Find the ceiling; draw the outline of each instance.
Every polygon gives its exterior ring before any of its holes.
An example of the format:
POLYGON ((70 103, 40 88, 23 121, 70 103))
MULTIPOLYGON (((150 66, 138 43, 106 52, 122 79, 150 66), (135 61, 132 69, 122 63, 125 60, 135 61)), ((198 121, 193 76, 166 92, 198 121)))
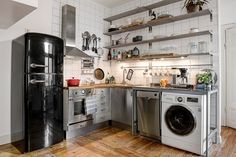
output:
POLYGON ((115 7, 115 6, 123 4, 128 2, 132 0, 92 0, 95 2, 103 5, 110 8, 115 7))

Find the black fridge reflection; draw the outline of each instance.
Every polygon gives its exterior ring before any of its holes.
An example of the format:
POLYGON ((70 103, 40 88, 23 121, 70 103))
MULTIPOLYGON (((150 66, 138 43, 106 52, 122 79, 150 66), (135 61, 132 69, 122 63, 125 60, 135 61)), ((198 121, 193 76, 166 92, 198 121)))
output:
POLYGON ((50 146, 63 140, 64 133, 63 130, 63 53, 63 40, 59 38, 48 35, 36 33, 28 33, 12 41, 12 65, 11 88, 11 130, 12 142, 17 148, 23 152, 26 152, 50 146))

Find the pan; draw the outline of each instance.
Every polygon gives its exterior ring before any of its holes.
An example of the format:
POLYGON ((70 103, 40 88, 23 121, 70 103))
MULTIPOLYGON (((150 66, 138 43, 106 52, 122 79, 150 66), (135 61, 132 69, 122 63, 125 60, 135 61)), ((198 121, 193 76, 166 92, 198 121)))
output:
POLYGON ((99 80, 103 80, 105 75, 103 70, 100 68, 98 68, 94 70, 94 74, 95 78, 99 80))

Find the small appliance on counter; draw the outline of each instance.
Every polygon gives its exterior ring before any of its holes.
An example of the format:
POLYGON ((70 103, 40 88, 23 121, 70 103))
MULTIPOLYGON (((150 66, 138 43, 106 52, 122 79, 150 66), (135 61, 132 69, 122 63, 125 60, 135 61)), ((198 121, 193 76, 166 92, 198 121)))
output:
POLYGON ((188 84, 188 80, 187 73, 188 69, 184 68, 179 68, 180 73, 181 74, 176 76, 179 77, 181 79, 181 83, 179 84, 188 84))
POLYGON ((194 86, 193 85, 188 83, 188 76, 187 76, 188 74, 187 73, 188 69, 184 68, 172 68, 172 70, 178 70, 179 70, 180 74, 176 74, 178 73, 175 71, 172 75, 172 84, 169 86, 173 88, 190 89, 193 89, 194 86))

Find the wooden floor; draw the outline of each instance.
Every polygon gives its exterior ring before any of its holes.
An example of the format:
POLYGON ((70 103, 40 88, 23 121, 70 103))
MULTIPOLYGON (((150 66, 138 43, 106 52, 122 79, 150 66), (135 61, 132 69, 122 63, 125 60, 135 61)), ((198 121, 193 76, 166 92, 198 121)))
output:
MULTIPOLYGON (((138 137, 132 136, 129 131, 123 130, 116 128, 107 128, 100 130, 96 131, 84 137, 80 137, 69 140, 64 141, 58 144, 51 147, 36 151, 26 154, 20 154, 20 152, 10 144, 6 145, 0 146, 0 157, 14 157, 18 156, 25 157, 192 157, 196 156, 196 155, 170 147, 138 137)), ((236 130, 228 128, 222 128, 222 145, 214 145, 211 153, 211 157, 236 157, 236 130)))

